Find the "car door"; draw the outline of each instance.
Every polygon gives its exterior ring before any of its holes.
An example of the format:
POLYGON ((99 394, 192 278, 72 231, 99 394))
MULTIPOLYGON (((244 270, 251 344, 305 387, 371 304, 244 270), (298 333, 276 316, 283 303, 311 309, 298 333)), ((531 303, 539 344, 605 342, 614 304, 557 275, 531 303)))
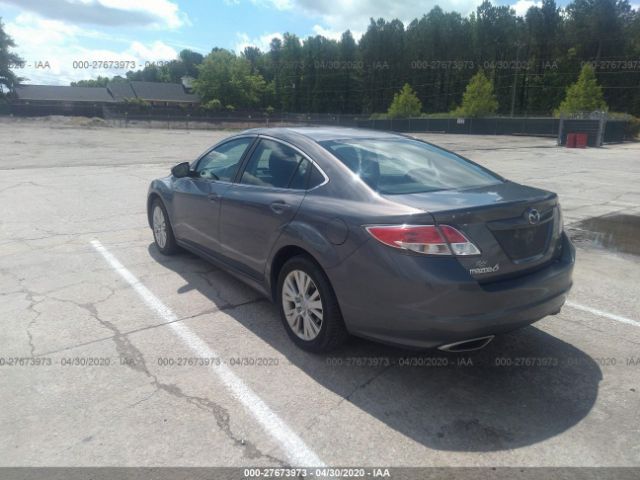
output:
POLYGON ((219 225, 220 201, 225 191, 233 183, 248 147, 255 141, 255 136, 247 136, 232 139, 215 147, 199 158, 195 164, 190 176, 174 180, 174 231, 178 239, 184 242, 198 247, 212 254, 220 252, 218 229, 219 225))
POLYGON ((283 227, 292 220, 304 197, 307 179, 312 168, 311 163, 302 152, 290 145, 271 139, 261 138, 245 163, 245 167, 238 182, 226 189, 223 195, 220 218, 220 240, 223 254, 233 266, 259 281, 262 277, 266 260, 283 227))

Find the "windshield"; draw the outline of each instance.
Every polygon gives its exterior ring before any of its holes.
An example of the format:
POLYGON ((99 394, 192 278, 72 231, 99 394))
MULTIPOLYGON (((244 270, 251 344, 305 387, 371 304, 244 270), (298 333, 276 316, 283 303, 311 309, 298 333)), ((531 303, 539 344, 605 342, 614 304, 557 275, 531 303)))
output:
POLYGON ((488 171, 454 154, 429 144, 409 139, 349 139, 319 142, 374 190, 382 194, 406 194, 451 189, 462 189, 485 186, 500 183, 501 179, 488 171))

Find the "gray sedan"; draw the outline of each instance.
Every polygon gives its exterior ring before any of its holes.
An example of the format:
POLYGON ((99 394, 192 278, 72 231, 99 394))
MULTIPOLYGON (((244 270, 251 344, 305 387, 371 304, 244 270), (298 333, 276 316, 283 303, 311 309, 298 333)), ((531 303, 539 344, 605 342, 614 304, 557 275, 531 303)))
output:
POLYGON ((277 303, 287 335, 301 348, 319 353, 337 347, 351 334, 386 343, 421 349, 436 347, 451 351, 466 351, 483 347, 497 334, 513 330, 560 311, 572 283, 575 250, 563 230, 562 215, 556 194, 510 181, 454 153, 408 136, 354 129, 331 128, 252 129, 221 141, 192 162, 177 164, 170 176, 152 181, 148 196, 148 216, 158 250, 170 256, 182 247, 226 269, 277 303))

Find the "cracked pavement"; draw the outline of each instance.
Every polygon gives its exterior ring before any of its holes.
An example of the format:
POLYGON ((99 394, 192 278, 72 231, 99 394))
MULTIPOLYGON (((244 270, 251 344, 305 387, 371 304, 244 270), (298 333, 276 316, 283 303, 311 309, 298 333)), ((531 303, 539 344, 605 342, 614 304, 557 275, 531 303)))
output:
MULTIPOLYGON (((327 464, 378 466, 640 466, 640 359, 640 328, 569 308, 530 327, 499 338, 482 351, 467 355, 405 351, 355 339, 330 356, 310 355, 295 348, 280 325, 276 310, 267 300, 220 269, 187 253, 165 259, 154 248, 144 209, 149 180, 166 174, 173 164, 192 159, 229 132, 60 127, 44 122, 0 123, 0 201, 3 207, 0 216, 0 391, 0 466, 286 466, 286 452, 225 389, 209 368, 193 362, 193 353, 89 245, 95 238, 176 314, 178 320, 197 334, 327 464), (500 366, 505 360, 553 359, 552 365, 500 366), (244 365, 245 359, 264 359, 268 365, 244 365)), ((640 144, 629 144, 582 150, 555 148, 553 140, 521 137, 478 137, 434 134, 423 137, 459 152, 513 180, 559 192, 566 224, 616 211, 640 216, 640 144)), ((640 321, 639 258, 580 242, 571 301, 640 321)))

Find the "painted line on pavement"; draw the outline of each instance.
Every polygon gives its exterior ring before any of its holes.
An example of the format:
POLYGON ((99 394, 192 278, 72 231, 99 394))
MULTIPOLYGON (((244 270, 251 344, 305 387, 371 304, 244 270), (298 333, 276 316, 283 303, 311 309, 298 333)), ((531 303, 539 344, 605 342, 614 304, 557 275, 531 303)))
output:
POLYGON ((576 303, 574 302, 568 301, 564 304, 570 307, 576 309, 590 313, 594 315, 600 316, 623 323, 635 326, 640 328, 640 322, 626 317, 614 314, 604 311, 576 303))
MULTIPOLYGON (((321 460, 289 426, 248 386, 229 368, 225 364, 210 366, 213 372, 231 393, 269 434, 280 444, 292 465, 304 467, 319 466, 325 466, 321 460)), ((190 329, 179 321, 175 313, 158 298, 127 269, 97 240, 92 240, 91 245, 124 280, 129 283, 150 309, 165 320, 170 328, 185 342, 196 355, 209 358, 219 356, 207 344, 190 329)))

